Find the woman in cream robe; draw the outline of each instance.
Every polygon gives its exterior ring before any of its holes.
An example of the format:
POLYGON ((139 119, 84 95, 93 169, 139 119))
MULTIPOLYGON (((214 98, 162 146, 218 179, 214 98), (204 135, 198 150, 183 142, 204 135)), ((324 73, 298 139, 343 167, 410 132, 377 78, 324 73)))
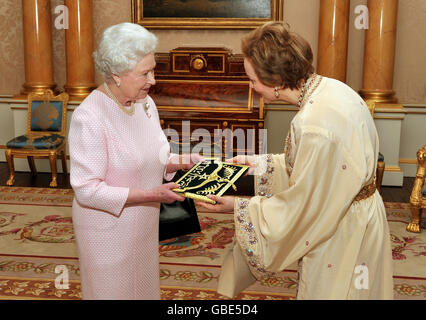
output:
MULTIPOLYGON (((340 81, 312 74, 306 82, 306 91, 301 93, 300 109, 292 121, 286 141, 284 154, 255 156, 252 160, 256 169, 256 196, 250 199, 210 196, 218 205, 202 205, 214 211, 227 211, 230 202, 234 204, 235 230, 235 246, 224 261, 218 288, 219 293, 232 297, 258 279, 271 276, 298 261, 299 266, 298 299, 392 299, 393 293, 391 244, 385 209, 381 196, 375 188, 375 176, 379 147, 378 135, 373 120, 365 103, 357 93, 340 81)), ((250 61, 245 70, 252 82, 258 80, 250 61)))
MULTIPOLYGON (((268 271, 278 272, 299 260, 299 280, 298 299, 391 299, 393 287, 392 280, 392 262, 389 230, 383 201, 377 190, 369 198, 353 201, 362 189, 373 182, 378 152, 378 138, 374 123, 364 102, 344 84, 334 79, 322 78, 321 83, 293 120, 287 141, 285 154, 258 156, 257 167, 263 166, 264 173, 256 177, 257 196, 250 199, 235 199, 235 222, 236 238, 253 274, 260 278, 268 275, 268 271), (341 107, 341 101, 345 101, 345 108, 341 107)), ((227 281, 223 281, 229 271, 225 268, 222 273, 222 279, 218 291, 226 294, 227 281)))

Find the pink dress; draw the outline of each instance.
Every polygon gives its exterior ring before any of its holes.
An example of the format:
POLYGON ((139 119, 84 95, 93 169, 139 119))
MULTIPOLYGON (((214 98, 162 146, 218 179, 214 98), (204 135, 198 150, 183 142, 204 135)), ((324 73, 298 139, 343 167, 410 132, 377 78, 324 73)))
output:
POLYGON ((152 99, 148 96, 150 119, 146 114, 141 103, 136 103, 134 116, 124 113, 107 95, 95 89, 73 113, 69 131, 70 173, 71 184, 75 193, 72 210, 74 229, 78 246, 83 299, 160 299, 159 261, 158 248, 159 203, 134 206, 125 206, 130 188, 150 189, 161 185, 169 153, 169 145, 159 123, 158 111, 152 99))

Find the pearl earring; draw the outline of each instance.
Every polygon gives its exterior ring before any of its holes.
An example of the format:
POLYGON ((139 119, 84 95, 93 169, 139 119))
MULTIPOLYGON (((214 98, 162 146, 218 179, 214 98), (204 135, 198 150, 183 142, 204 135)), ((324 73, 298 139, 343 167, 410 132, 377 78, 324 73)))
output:
POLYGON ((279 98, 279 94, 280 95, 278 91, 280 89, 278 87, 274 87, 274 94, 276 98, 279 98))

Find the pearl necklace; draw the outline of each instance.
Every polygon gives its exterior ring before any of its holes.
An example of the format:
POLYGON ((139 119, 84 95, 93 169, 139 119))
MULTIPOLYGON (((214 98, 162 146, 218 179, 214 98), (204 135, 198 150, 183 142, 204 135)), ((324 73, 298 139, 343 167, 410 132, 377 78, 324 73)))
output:
MULTIPOLYGON (((122 105, 115 96, 110 90, 106 82, 104 82, 104 84, 105 90, 108 95, 118 106, 122 111, 131 116, 133 115, 135 111, 134 103, 132 100, 131 104, 130 109, 127 108, 122 105)), ((147 112, 147 108, 145 108, 145 112, 147 112)))

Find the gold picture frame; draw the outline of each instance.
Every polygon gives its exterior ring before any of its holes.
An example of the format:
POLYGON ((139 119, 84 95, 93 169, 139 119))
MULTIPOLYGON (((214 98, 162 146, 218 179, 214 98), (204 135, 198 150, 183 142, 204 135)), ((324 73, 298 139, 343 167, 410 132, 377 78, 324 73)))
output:
POLYGON ((283 21, 283 4, 284 0, 257 0, 255 3, 243 0, 198 0, 192 3, 190 2, 196 0, 171 0, 167 1, 167 7, 162 5, 162 0, 132 0, 132 22, 139 24, 147 28, 158 29, 253 29, 269 21, 283 21), (215 8, 219 10, 226 6, 226 2, 229 2, 230 8, 226 12, 227 18, 215 17, 215 8), (193 17, 191 11, 184 11, 186 7, 196 10, 195 4, 199 4, 203 11, 193 11, 193 17), (261 10, 253 10, 251 8, 243 6, 253 5, 260 6, 261 10), (144 8, 144 4, 150 6, 144 8), (169 7, 175 5, 175 9, 169 7))

